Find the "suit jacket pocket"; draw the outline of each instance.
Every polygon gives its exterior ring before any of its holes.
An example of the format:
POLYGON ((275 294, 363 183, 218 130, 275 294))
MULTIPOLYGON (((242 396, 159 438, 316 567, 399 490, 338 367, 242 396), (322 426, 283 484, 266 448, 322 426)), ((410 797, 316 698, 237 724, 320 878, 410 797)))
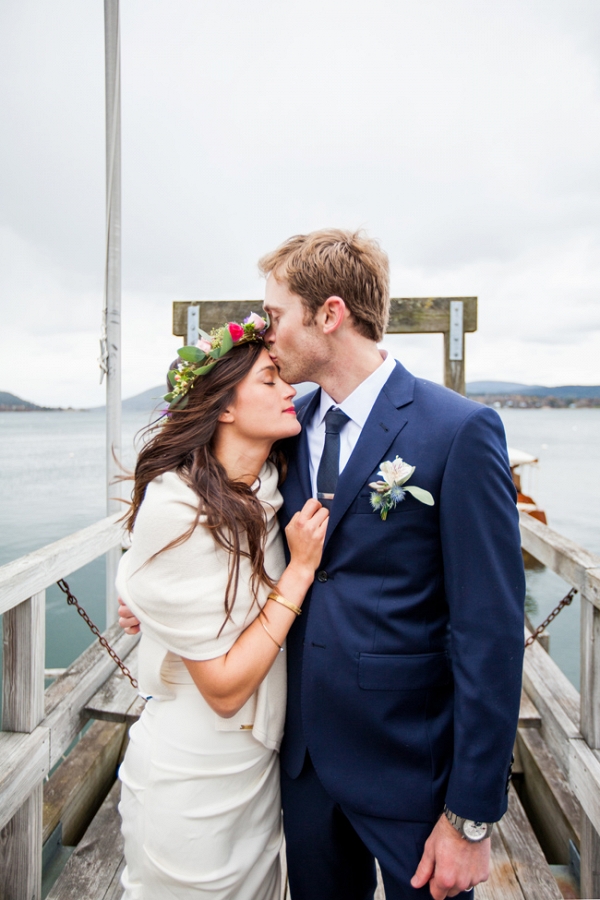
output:
POLYGON ((453 680, 447 652, 441 652, 422 654, 381 654, 359 653, 358 677, 359 687, 365 690, 396 691, 411 691, 442 687, 449 684, 453 680))

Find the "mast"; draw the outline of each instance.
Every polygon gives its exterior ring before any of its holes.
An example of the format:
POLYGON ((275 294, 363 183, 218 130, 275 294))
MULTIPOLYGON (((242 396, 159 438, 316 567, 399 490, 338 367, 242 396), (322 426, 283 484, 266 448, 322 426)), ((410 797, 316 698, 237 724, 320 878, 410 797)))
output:
MULTIPOLYGON (((106 462, 107 484, 107 515, 122 511, 120 484, 112 483, 119 472, 117 461, 121 458, 121 198, 121 113, 120 90, 120 29, 119 0, 104 0, 105 42, 106 154, 106 241, 104 307, 101 366, 106 374, 106 462)), ((116 620, 116 594, 114 583, 120 552, 119 546, 108 553, 106 559, 106 626, 116 620)))

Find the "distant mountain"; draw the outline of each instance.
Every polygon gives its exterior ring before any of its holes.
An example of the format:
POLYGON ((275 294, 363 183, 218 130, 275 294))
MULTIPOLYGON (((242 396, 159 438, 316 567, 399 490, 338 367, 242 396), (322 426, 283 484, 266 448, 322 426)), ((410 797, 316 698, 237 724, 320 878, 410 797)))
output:
POLYGON ((163 397, 166 392, 166 386, 162 385, 158 385, 132 397, 122 400, 122 409, 132 411, 152 411, 156 408, 162 408, 166 405, 163 397))
POLYGON ((573 399, 600 398, 600 386, 592 386, 586 385, 582 386, 572 385, 551 387, 498 381, 468 382, 466 389, 468 395, 499 395, 504 394, 543 397, 553 397, 565 399, 573 399))
POLYGON ((46 407, 41 407, 23 399, 11 393, 0 391, 0 411, 37 411, 47 409, 46 407))

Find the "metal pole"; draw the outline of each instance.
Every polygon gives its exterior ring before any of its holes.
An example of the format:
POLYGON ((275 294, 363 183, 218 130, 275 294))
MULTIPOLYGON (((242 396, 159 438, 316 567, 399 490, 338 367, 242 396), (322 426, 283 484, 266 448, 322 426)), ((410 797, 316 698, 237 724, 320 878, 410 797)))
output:
MULTIPOLYGON (((105 30, 106 157, 106 248, 105 271, 105 355, 107 382, 106 387, 106 461, 107 483, 107 515, 122 510, 120 485, 113 482, 119 472, 117 461, 121 459, 121 364, 120 359, 121 337, 121 120, 120 97, 120 29, 119 0, 104 0, 105 30)), ((106 554, 106 622, 107 626, 116 620, 116 595, 114 583, 120 552, 118 547, 106 554)))

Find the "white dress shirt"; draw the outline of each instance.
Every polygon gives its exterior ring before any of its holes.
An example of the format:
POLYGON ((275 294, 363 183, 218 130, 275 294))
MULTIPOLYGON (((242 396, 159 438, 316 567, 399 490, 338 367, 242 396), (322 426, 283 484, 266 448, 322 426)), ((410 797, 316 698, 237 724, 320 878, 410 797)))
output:
POLYGON ((306 426, 310 464, 310 473, 313 496, 317 496, 316 478, 325 442, 325 415, 332 406, 341 409, 349 418, 340 431, 340 473, 342 472, 352 453, 369 415, 383 387, 395 367, 395 359, 386 351, 380 351, 384 361, 375 371, 356 387, 354 391, 341 403, 337 404, 322 388, 320 402, 312 419, 306 426))

